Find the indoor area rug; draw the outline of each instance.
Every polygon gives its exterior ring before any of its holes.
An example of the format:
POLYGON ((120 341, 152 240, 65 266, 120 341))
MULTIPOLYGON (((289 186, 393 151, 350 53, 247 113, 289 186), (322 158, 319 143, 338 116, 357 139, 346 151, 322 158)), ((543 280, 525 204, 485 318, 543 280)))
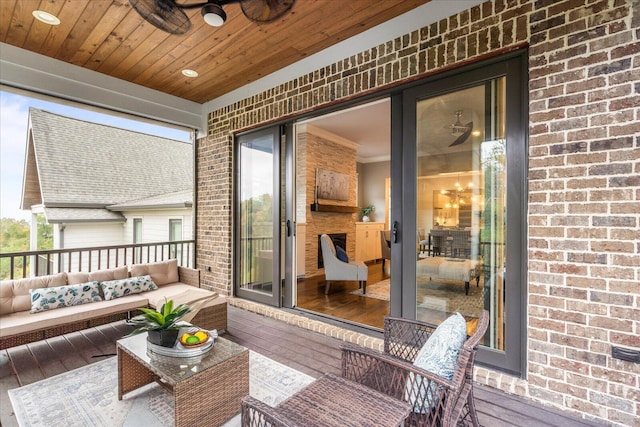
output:
MULTIPOLYGON (((464 283, 459 281, 430 280, 425 277, 418 277, 417 296, 419 303, 418 307, 424 309, 429 309, 447 313, 460 312, 463 316, 478 317, 483 308, 484 301, 483 294, 484 288, 481 277, 480 286, 476 286, 475 280, 470 283, 469 291, 469 295, 465 295, 464 283)), ((362 295, 362 289, 358 289, 350 292, 352 294, 389 301, 389 295, 390 279, 387 279, 368 285, 366 294, 362 295)))
POLYGON ((458 281, 433 280, 423 277, 419 277, 417 285, 417 301, 422 301, 418 306, 419 309, 429 309, 449 313, 458 312, 466 317, 478 317, 481 313, 484 306, 484 298, 483 294, 484 290, 482 276, 478 287, 475 280, 470 283, 469 294, 465 294, 464 282, 458 281))
POLYGON ((366 294, 363 295, 362 288, 349 292, 352 294, 357 295, 383 300, 389 300, 389 294, 390 279, 387 278, 375 283, 371 284, 367 284, 366 290, 366 294))
MULTIPOLYGON (((150 384, 130 393, 121 402, 117 398, 117 360, 115 356, 99 362, 15 389, 8 390, 18 424, 25 427, 40 427, 101 426, 109 427, 124 426, 142 426, 149 427, 173 425, 174 416, 173 399, 169 392, 157 384, 150 384)), ((272 406, 275 405, 313 381, 311 377, 250 350, 250 395, 272 406)), ((227 427, 241 426, 239 414, 224 425, 227 427)))

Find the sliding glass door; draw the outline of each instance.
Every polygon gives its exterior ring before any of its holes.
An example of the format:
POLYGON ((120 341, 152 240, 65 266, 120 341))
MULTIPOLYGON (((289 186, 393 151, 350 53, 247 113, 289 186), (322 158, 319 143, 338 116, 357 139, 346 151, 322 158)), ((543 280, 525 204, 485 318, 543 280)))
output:
POLYGON ((236 149, 236 184, 235 205, 236 209, 234 241, 235 251, 235 294, 241 297, 276 306, 280 305, 281 288, 280 283, 282 271, 280 266, 281 238, 281 220, 280 210, 282 205, 281 176, 281 128, 277 126, 241 135, 237 138, 236 149))
POLYGON ((443 78, 405 91, 402 98, 403 132, 402 140, 403 192, 399 196, 405 209, 399 218, 404 232, 402 270, 403 296, 402 315, 437 324, 454 312, 460 312, 471 323, 486 309, 490 315, 490 324, 479 359, 514 373, 520 372, 522 345, 525 341, 522 333, 525 260, 524 245, 526 126, 523 111, 523 92, 520 57, 516 57, 453 76, 443 78))

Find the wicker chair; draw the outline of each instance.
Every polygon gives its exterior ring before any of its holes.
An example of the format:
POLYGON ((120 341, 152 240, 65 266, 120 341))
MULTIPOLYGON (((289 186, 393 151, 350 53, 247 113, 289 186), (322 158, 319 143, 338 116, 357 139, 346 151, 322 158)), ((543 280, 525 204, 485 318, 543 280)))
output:
POLYGON ((465 341, 459 355, 453 378, 448 380, 413 365, 413 360, 436 327, 419 321, 389 317, 385 317, 384 340, 384 353, 346 344, 342 348, 342 376, 375 389, 395 398, 411 403, 414 410, 405 424, 409 426, 434 426, 479 425, 474 403, 473 388, 473 367, 478 344, 485 334, 489 323, 488 311, 483 310, 473 334, 465 341))

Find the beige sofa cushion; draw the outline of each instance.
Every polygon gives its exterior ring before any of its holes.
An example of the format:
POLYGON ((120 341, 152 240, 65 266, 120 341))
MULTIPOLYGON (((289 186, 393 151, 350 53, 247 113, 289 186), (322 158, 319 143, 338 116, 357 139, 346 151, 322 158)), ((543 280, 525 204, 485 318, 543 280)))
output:
MULTIPOLYGON (((59 273, 59 274, 14 280, 8 280, 0 282, 0 315, 24 311, 28 314, 31 308, 30 291, 32 289, 51 287, 63 286, 67 284, 67 277, 66 273, 59 273)), ((2 326, 4 329, 4 317, 2 326)))
POLYGON ((145 292, 144 295, 148 300, 150 306, 158 310, 167 300, 173 300, 175 305, 182 304, 188 304, 201 298, 213 295, 213 292, 179 282, 169 286, 165 286, 153 291, 145 292))
POLYGON ((168 284, 175 283, 179 281, 177 261, 175 258, 170 260, 154 263, 136 264, 132 265, 130 272, 131 277, 139 276, 150 275, 154 283, 159 287, 168 284))
POLYGON ((95 281, 99 282, 124 279, 129 277, 128 268, 125 264, 125 266, 109 269, 104 269, 89 273, 85 272, 67 273, 68 279, 68 284, 77 284, 95 281))
POLYGON ((62 308, 54 310, 40 312, 36 314, 32 314, 28 311, 12 313, 7 315, 3 315, 1 320, 0 337, 4 337, 57 326, 79 321, 83 321, 104 316, 133 310, 137 308, 146 306, 148 302, 145 297, 136 294, 115 300, 95 302, 88 304, 62 308))

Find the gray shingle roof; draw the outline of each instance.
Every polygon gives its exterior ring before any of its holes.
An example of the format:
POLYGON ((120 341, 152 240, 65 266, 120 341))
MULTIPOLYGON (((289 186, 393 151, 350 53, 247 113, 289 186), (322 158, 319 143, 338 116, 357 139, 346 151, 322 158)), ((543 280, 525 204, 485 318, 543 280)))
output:
POLYGON ((45 208, 44 211, 48 223, 57 223, 88 222, 124 222, 126 220, 122 214, 104 209, 76 208, 45 208))
POLYGON ((30 121, 43 204, 56 207, 106 206, 185 190, 191 191, 193 187, 193 144, 70 118, 33 108, 30 111, 30 121))
POLYGON ((159 195, 141 199, 133 200, 122 203, 108 206, 108 209, 112 211, 120 211, 138 209, 151 209, 160 207, 167 208, 180 208, 191 207, 193 197, 192 190, 186 190, 167 194, 159 195))

